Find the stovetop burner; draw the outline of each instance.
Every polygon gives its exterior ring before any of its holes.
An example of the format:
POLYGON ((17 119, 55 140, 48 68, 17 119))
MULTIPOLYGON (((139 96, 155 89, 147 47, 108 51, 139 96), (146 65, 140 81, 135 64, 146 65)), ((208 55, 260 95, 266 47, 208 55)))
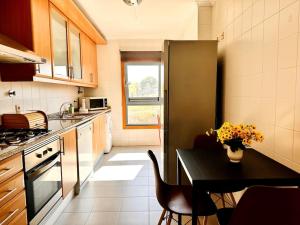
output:
POLYGON ((17 146, 25 144, 38 137, 40 137, 48 133, 49 131, 46 129, 0 129, 0 149, 4 148, 8 146, 17 146))

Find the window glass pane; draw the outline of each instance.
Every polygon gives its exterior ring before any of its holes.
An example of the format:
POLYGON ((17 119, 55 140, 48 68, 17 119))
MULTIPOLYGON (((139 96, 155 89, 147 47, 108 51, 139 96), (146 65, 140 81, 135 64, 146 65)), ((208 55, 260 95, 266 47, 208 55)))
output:
POLYGON ((129 65, 131 64, 127 65, 127 78, 128 90, 129 98, 136 97, 158 97, 159 95, 159 65, 129 65))
POLYGON ((160 105, 138 105, 132 106, 134 105, 129 105, 127 108, 128 124, 131 125, 157 125, 158 123, 157 119, 157 115, 159 115, 160 111, 160 105))

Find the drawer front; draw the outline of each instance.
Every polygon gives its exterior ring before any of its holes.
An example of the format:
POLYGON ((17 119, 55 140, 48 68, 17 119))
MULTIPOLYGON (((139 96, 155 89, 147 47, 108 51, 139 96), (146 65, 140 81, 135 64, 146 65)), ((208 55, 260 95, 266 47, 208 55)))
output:
POLYGON ((12 177, 0 185, 0 207, 2 206, 9 201, 24 189, 24 177, 23 172, 19 172, 18 174, 12 177))
POLYGON ((3 225, 7 225, 11 222, 24 210, 26 206, 25 191, 23 191, 16 196, 10 201, 6 204, 0 208, 0 224, 3 225))
POLYGON ((21 213, 16 216, 9 224, 10 225, 27 225, 27 212, 25 208, 21 213))
POLYGON ((11 157, 0 162, 0 183, 1 183, 5 181, 9 178, 21 171, 23 169, 23 165, 21 153, 11 157))

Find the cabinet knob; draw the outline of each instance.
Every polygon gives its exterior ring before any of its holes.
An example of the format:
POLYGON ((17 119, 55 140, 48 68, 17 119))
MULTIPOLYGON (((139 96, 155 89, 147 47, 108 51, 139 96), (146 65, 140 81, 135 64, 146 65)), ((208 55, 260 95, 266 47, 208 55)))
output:
POLYGON ((42 158, 43 156, 43 154, 39 153, 37 153, 36 156, 38 158, 42 158))

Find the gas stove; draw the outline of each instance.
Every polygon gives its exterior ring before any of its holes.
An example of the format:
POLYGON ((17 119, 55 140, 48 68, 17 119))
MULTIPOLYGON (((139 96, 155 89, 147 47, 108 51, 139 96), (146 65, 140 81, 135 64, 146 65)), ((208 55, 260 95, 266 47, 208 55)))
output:
POLYGON ((49 131, 50 130, 44 129, 0 129, 0 149, 5 149, 6 147, 13 146, 20 146, 31 142, 42 136, 46 135, 49 131))

